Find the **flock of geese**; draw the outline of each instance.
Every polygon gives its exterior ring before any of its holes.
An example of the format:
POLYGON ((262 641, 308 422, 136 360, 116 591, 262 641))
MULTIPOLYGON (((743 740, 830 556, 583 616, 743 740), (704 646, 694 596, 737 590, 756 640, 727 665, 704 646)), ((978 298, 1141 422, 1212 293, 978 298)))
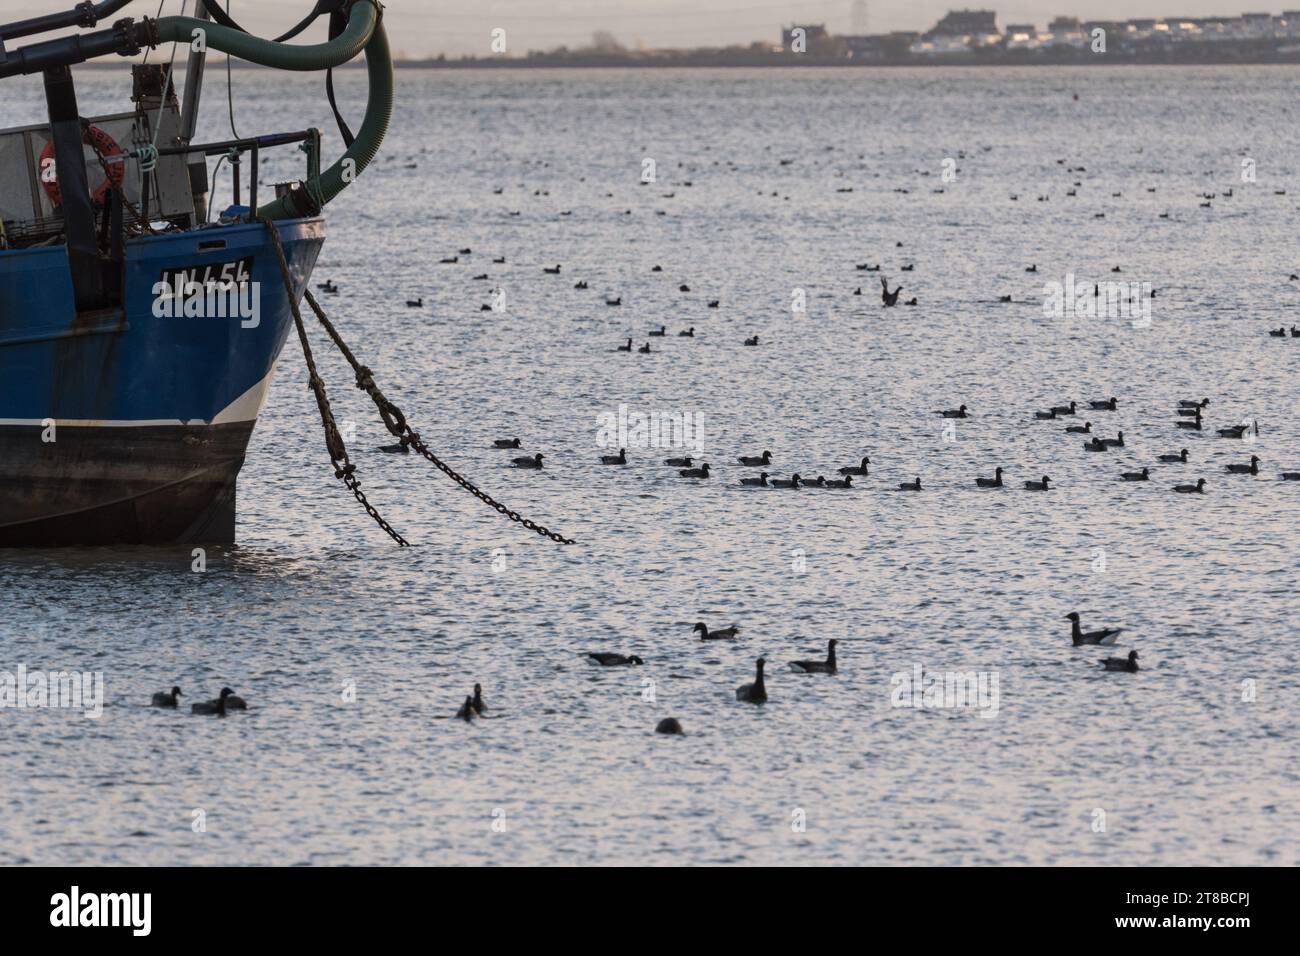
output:
MULTIPOLYGON (((773 453, 766 449, 759 455, 739 455, 736 460, 743 469, 758 470, 757 477, 739 477, 740 486, 785 489, 818 489, 849 490, 865 487, 853 481, 870 475, 871 457, 863 455, 858 463, 837 467, 838 478, 818 474, 816 478, 805 478, 802 472, 793 472, 789 478, 778 478, 766 469, 774 463, 773 453)), ((1063 431, 1068 434, 1093 436, 1081 444, 1085 452, 1101 453, 1128 448, 1123 430, 1117 430, 1114 438, 1104 438, 1094 433, 1091 419, 1081 424, 1069 424, 1063 431)), ((1174 427, 1181 432, 1201 432, 1205 430, 1203 412, 1210 404, 1208 397, 1198 400, 1182 399, 1174 410, 1174 427)), ((680 478, 696 481, 713 479, 715 473, 708 461, 697 462, 693 456, 664 458, 663 465, 678 469, 680 478)), ((1033 414, 1036 421, 1078 420, 1079 403, 1073 400, 1033 414)), ((1252 442, 1259 434, 1258 421, 1216 428, 1218 438, 1252 442)), ((1248 462, 1230 462, 1223 467, 1226 474, 1259 476, 1261 459, 1253 454, 1248 462)), ((977 489, 1006 489, 1003 466, 996 466, 991 477, 977 476, 973 479, 977 489)), ((539 452, 512 458, 511 465, 517 469, 542 470, 545 456, 539 452)), ((1190 464, 1190 452, 1185 446, 1178 451, 1155 455, 1155 465, 1190 464)), ((1206 479, 1202 476, 1192 483, 1180 483, 1170 486, 1176 494, 1205 494, 1206 479)), ((1022 481, 1024 491, 1047 492, 1055 488, 1049 475, 1022 481)), ((1092 413, 1118 412, 1119 406, 1117 397, 1087 401, 1092 413)), ((1122 482, 1145 482, 1151 480, 1151 468, 1144 465, 1140 471, 1121 471, 1118 477, 1122 482)), ((601 466, 627 466, 630 462, 626 448, 620 448, 617 455, 600 455, 601 466)), ((935 412, 944 419, 966 419, 974 417, 966 404, 953 408, 935 412)), ((920 475, 896 485, 899 491, 918 492, 924 490, 920 475)), ((494 449, 522 449, 520 438, 495 439, 494 449)), ((1300 471, 1281 471, 1279 480, 1300 482, 1300 471)))
MULTIPOLYGON (((225 716, 230 710, 247 710, 246 700, 236 695, 230 687, 224 687, 217 698, 207 701, 197 702, 191 705, 191 715, 206 715, 225 716)), ((183 695, 179 686, 173 686, 169 692, 158 692, 152 696, 152 706, 175 709, 179 707, 179 698, 183 695)))

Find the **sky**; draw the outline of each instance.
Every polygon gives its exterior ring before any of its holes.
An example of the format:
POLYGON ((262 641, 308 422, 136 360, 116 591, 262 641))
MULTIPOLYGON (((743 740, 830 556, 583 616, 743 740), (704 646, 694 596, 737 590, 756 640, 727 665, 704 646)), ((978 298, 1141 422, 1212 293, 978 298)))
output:
MULTIPOLYGON (((393 50, 403 57, 489 55, 492 30, 504 28, 508 52, 517 54, 561 46, 588 46, 594 33, 603 30, 628 47, 693 47, 780 41, 780 27, 791 22, 824 23, 834 33, 856 32, 853 0, 518 0, 388 0, 385 15, 393 50)), ((1286 6, 1240 5, 1240 0, 1009 0, 985 3, 944 0, 863 0, 869 32, 927 29, 954 5, 996 9, 999 25, 1030 22, 1042 27, 1054 16, 1062 14, 1097 19, 1124 19, 1134 17, 1234 15, 1246 12, 1280 13, 1286 6)), ((313 0, 230 0, 231 15, 252 31, 272 37, 300 19, 313 6, 313 0)), ((0 23, 74 7, 75 0, 0 0, 0 23)), ((138 0, 118 16, 156 14, 159 0, 138 0)), ((178 13, 182 0, 164 0, 164 13, 178 13)), ((1300 8, 1300 0, 1286 0, 1288 8, 1300 8)), ((195 0, 188 0, 187 12, 193 10, 195 0)))

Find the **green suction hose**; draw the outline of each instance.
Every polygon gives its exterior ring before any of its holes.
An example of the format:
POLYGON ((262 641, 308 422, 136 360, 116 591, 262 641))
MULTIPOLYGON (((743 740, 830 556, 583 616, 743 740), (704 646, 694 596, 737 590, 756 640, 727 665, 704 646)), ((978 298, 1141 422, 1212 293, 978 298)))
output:
MULTIPOLYGON (((159 42, 191 43, 195 30, 203 30, 208 47, 255 63, 289 70, 316 71, 338 66, 364 52, 367 63, 369 94, 365 116, 354 141, 341 158, 308 185, 306 192, 324 205, 334 198, 373 161, 381 146, 391 117, 394 85, 390 49, 375 0, 356 0, 345 30, 334 40, 322 44, 297 46, 269 41, 213 23, 185 17, 167 17, 157 20, 159 42)), ((273 219, 300 218, 311 212, 300 208, 291 193, 257 209, 258 217, 273 219)))

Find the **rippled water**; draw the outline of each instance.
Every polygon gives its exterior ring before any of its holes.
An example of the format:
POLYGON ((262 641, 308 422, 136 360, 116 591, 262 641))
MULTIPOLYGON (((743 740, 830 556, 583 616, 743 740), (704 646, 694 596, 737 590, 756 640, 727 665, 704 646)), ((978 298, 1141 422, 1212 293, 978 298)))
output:
MULTIPOLYGON (((399 106, 382 161, 334 205, 318 274, 343 286, 325 307, 434 449, 512 507, 579 540, 563 548, 507 523, 419 460, 375 453, 387 439, 337 357, 320 358, 371 499, 417 546, 395 549, 331 477, 299 352, 290 342, 241 479, 238 547, 209 553, 207 573, 192 573, 189 549, 7 553, 0 556, 0 668, 103 670, 109 699, 100 721, 64 711, 0 711, 0 861, 48 863, 910 863, 1297 864, 1295 642, 1299 486, 1274 479, 1300 467, 1296 344, 1264 333, 1296 319, 1296 69, 1118 69, 399 73, 399 106), (699 415, 712 480, 689 482, 658 462, 677 450, 630 448, 627 468, 598 466, 601 416, 627 409, 699 415), (1123 319, 1045 319, 1043 284, 1067 276, 1151 283, 1158 291, 1148 329, 1123 319), (893 707, 892 675, 976 670, 998 680, 997 712, 893 707), (873 473, 853 492, 741 489, 735 456, 767 449, 778 473, 826 474, 870 454, 873 473), (1120 410, 1086 415, 1105 436, 1123 428, 1128 447, 1097 456, 1034 409, 1114 395, 1120 410), (250 711, 219 721, 148 708, 149 695, 175 682, 197 700, 228 684, 250 698, 250 711), (1254 445, 1175 431, 1171 406, 1206 395, 1208 427, 1260 420, 1254 445), (1063 616, 1073 609, 1092 627, 1124 627, 1118 648, 1072 648, 1063 616), (511 471, 490 440, 515 434, 547 460, 543 472, 511 471), (769 703, 757 708, 733 699, 761 653, 769 657, 769 703), (841 639, 837 677, 795 675, 787 661, 823 655, 827 637, 841 639), (877 263, 919 306, 884 311, 866 262, 877 263), (468 726, 449 718, 477 680, 496 718, 468 726), (741 641, 702 645, 690 632, 694 621, 742 625, 741 641), (589 649, 641 654, 641 668, 588 667, 589 649), (1140 674, 1102 674, 1098 658, 1139 649, 1140 674), (963 403, 974 415, 946 436, 935 410, 963 403), (979 492, 971 479, 1002 465, 1011 488, 979 492), (663 324, 650 356, 612 351, 663 324), (1264 460, 1259 478, 1223 474, 1254 452, 1264 460), (1206 496, 1174 495, 1171 484, 1205 476, 1206 496), (1191 464, 1155 466, 1154 456, 1187 446, 1191 464), (652 733, 664 715, 680 718, 685 738, 652 733), (1046 472, 1056 487, 1043 496, 1018 489, 1046 472), (1121 484, 1117 474, 1146 465, 1150 484, 1121 484), (638 185, 645 157, 657 161, 658 183, 638 185), (791 314, 794 289, 806 290, 807 315, 791 314), (480 312, 499 286, 505 311, 480 312), (892 490, 918 474, 926 491, 892 490)), ((338 149, 317 78, 235 74, 239 133, 319 125, 338 149)), ((114 73, 82 76, 82 112, 120 108, 130 88, 114 73)), ((222 74, 213 72, 205 102, 207 136, 226 136, 222 74)), ((36 83, 5 103, 3 126, 41 118, 36 83)), ((359 119, 364 77, 342 77, 348 114, 359 119)), ((288 153, 271 174, 294 175, 300 160, 288 153)))

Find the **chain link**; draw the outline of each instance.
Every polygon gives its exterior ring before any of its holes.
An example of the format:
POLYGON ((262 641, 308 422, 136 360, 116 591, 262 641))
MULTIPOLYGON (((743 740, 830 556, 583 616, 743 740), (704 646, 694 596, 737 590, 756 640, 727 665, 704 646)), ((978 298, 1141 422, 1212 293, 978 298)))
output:
POLYGON ((400 440, 403 452, 412 447, 431 463, 463 488, 502 515, 532 531, 560 544, 574 544, 575 541, 530 520, 499 502, 441 460, 424 444, 418 432, 413 430, 400 409, 386 398, 375 382, 371 369, 360 364, 310 292, 306 291, 304 297, 318 319, 337 347, 352 367, 356 376, 356 387, 366 392, 374 402, 388 431, 400 440))
POLYGON ((327 449, 335 468, 335 477, 341 480, 374 521, 400 546, 409 546, 409 542, 387 522, 366 497, 355 474, 355 465, 350 462, 344 441, 337 427, 323 381, 318 373, 292 285, 291 277, 278 230, 270 219, 260 219, 267 227, 276 251, 291 309, 309 373, 308 386, 314 393, 324 428, 327 449))

